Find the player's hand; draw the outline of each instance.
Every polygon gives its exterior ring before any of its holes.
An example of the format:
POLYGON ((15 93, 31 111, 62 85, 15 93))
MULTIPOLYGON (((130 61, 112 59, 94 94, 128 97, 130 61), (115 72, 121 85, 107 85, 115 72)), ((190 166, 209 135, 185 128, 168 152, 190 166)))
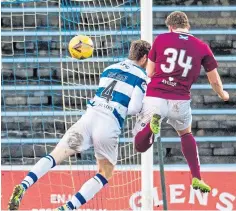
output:
POLYGON ((228 101, 229 99, 229 93, 228 92, 223 90, 223 92, 221 96, 219 95, 220 98, 224 101, 228 101))

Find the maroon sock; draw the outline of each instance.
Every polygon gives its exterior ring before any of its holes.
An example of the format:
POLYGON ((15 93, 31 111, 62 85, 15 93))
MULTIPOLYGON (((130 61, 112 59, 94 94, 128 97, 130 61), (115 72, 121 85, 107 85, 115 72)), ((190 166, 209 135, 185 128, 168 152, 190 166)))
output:
POLYGON ((197 177, 195 178, 201 179, 200 170, 200 165, 199 161, 198 150, 196 142, 191 132, 181 136, 181 140, 182 152, 186 159, 190 169, 192 176, 193 177, 197 177))
POLYGON ((154 140, 154 137, 152 132, 150 128, 150 123, 149 123, 140 131, 139 131, 135 137, 135 149, 139 152, 144 152, 148 150, 152 145, 154 140))

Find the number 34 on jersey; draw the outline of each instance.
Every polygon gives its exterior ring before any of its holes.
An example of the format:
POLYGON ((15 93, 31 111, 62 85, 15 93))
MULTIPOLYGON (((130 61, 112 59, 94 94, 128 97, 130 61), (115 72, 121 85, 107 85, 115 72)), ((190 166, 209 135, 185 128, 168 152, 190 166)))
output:
POLYGON ((186 50, 180 49, 179 51, 173 48, 168 48, 164 51, 164 55, 168 56, 166 62, 170 64, 169 65, 161 64, 161 70, 165 73, 171 73, 175 70, 176 64, 177 62, 179 66, 184 68, 181 76, 183 77, 187 77, 189 71, 191 70, 192 66, 192 57, 188 56, 186 56, 186 50), (178 61, 177 59, 178 57, 178 61), (184 62, 185 61, 187 62, 184 62))

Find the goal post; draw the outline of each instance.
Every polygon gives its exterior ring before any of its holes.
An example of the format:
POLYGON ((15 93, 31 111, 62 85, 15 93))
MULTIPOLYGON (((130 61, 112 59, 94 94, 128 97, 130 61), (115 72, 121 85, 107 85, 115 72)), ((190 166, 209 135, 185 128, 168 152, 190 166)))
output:
MULTIPOLYGON (((142 153, 141 158, 141 198, 142 196, 141 205, 141 210, 153 210, 153 146, 152 146, 144 153, 142 153)), ((152 44, 153 38, 153 14, 152 9, 153 1, 151 0, 141 0, 141 39, 145 40, 152 44)))

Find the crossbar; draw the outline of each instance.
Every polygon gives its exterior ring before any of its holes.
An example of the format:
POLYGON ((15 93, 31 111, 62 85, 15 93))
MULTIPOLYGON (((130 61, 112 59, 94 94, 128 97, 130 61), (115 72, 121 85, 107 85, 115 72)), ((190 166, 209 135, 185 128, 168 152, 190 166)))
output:
MULTIPOLYGON (((26 8, 14 7, 8 8, 2 7, 1 10, 2 13, 18 13, 22 12, 27 13, 27 12, 44 13, 57 13, 60 11, 61 13, 66 12, 81 12, 81 13, 85 12, 90 13, 111 12, 135 12, 140 11, 140 7, 135 6, 125 7, 81 7, 77 6, 79 7, 60 7, 62 8, 54 7, 30 7, 26 8)), ((182 5, 184 6, 154 6, 153 8, 153 12, 169 12, 178 10, 188 12, 204 12, 225 11, 236 11, 236 6, 188 6, 182 5)))
MULTIPOLYGON (((121 58, 113 57, 94 57, 82 60, 72 58, 70 57, 65 57, 61 59, 58 57, 50 57, 52 58, 46 57, 15 57, 15 58, 11 56, 12 57, 3 57, 2 60, 3 63, 51 63, 70 62, 80 62, 78 63, 85 62, 117 62, 122 61, 127 58, 119 57, 121 58)), ((236 61, 236 56, 235 59, 236 61)))
MULTIPOLYGON (((140 35, 140 30, 129 30, 113 31, 115 30, 109 31, 98 30, 96 31, 81 31, 75 30, 69 31, 71 30, 65 31, 51 31, 53 30, 45 31, 37 31, 33 30, 35 31, 2 31, 0 35, 4 37, 8 36, 12 37, 13 36, 60 36, 60 35, 64 36, 77 35, 79 34, 84 35, 96 36, 115 35, 115 36, 122 35, 140 35)), ((191 30, 190 32, 195 35, 236 35, 236 30, 232 29, 211 29, 203 30, 205 29, 201 30, 191 30)), ((167 30, 153 30, 153 34, 155 35, 167 32, 167 30)))

